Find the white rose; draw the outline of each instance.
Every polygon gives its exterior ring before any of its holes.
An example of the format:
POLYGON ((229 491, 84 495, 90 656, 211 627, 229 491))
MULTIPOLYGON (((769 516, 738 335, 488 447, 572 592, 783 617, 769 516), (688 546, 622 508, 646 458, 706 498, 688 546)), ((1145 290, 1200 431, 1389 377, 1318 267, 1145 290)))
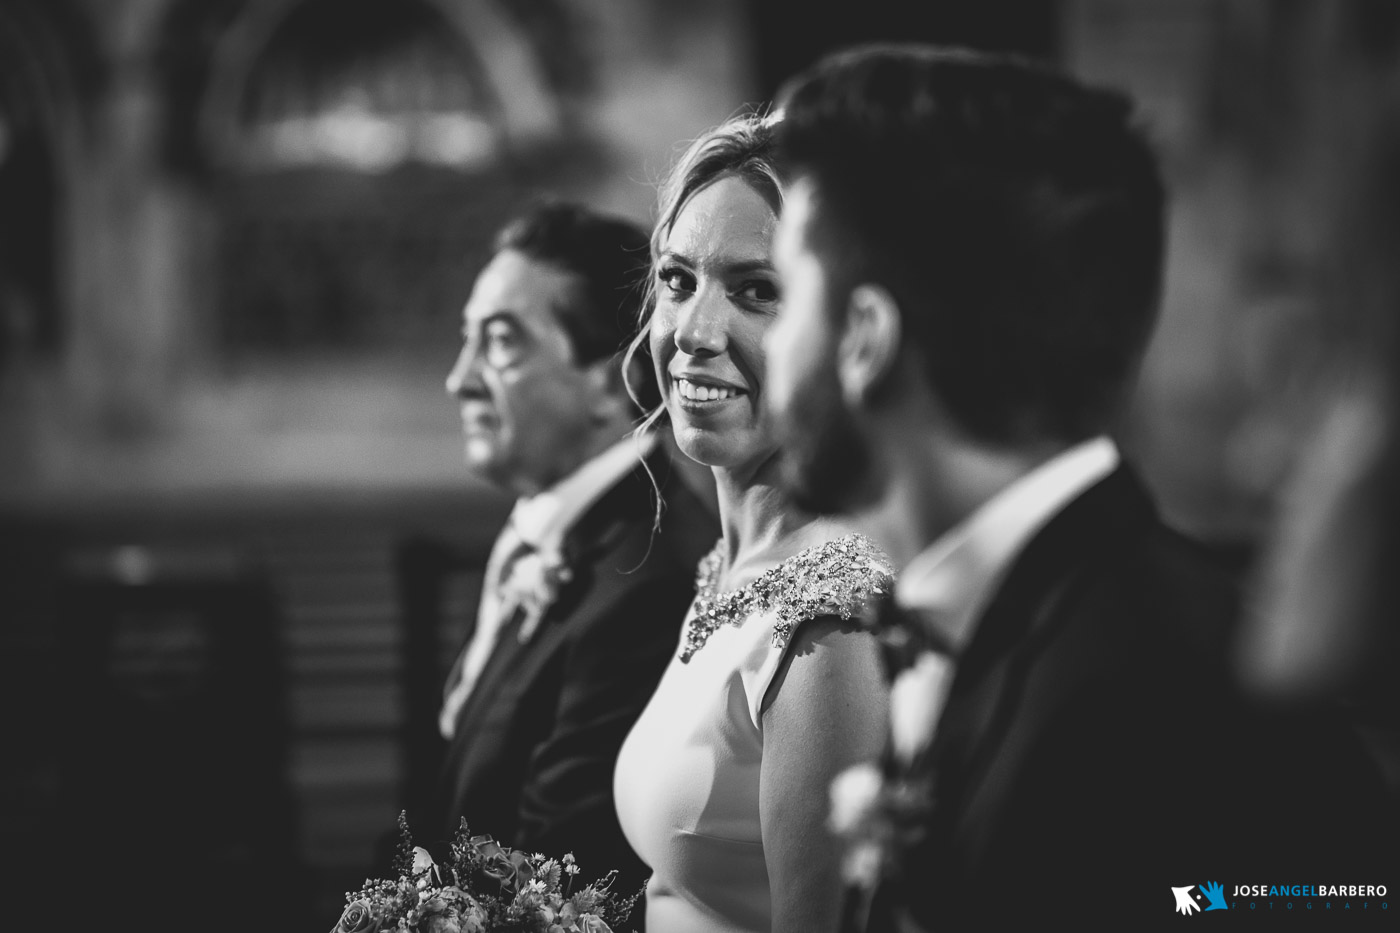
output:
POLYGON ((953 674, 952 662, 947 656, 933 652, 925 652, 895 679, 891 689, 890 701, 891 717, 891 741, 895 753, 903 763, 908 764, 932 739, 953 674))
POLYGON ((878 768, 872 763, 862 763, 847 768, 832 781, 829 792, 831 806, 828 822, 829 827, 838 835, 849 835, 855 833, 875 812, 883 785, 883 778, 878 768))

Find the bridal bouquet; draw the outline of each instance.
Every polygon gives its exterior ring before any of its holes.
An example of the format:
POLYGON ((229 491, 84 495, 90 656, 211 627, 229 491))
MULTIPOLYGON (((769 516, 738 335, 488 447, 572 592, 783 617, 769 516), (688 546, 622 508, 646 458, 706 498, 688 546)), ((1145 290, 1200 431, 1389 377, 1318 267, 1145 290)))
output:
POLYGON ((592 933, 609 933, 626 921, 640 893, 620 899, 611 890, 615 872, 591 884, 574 887, 579 869, 571 853, 557 859, 504 848, 488 836, 471 836, 464 820, 454 839, 445 865, 436 864, 427 850, 413 846, 405 815, 399 814, 400 843, 394 866, 399 877, 387 880, 368 880, 358 892, 347 894, 347 907, 331 933, 592 933))

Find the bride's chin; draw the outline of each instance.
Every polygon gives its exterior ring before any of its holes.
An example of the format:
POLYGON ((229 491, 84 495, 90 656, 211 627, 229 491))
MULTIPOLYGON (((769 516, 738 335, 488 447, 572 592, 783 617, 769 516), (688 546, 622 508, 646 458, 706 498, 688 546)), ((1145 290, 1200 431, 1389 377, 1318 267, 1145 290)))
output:
POLYGON ((706 466, 732 471, 753 471, 760 468, 776 455, 776 450, 768 445, 755 445, 755 438, 740 432, 716 432, 673 422, 677 447, 687 457, 706 466))
POLYGON ((687 457, 701 464, 712 467, 725 466, 724 445, 721 439, 712 432, 706 431, 673 421, 673 427, 677 448, 687 457))

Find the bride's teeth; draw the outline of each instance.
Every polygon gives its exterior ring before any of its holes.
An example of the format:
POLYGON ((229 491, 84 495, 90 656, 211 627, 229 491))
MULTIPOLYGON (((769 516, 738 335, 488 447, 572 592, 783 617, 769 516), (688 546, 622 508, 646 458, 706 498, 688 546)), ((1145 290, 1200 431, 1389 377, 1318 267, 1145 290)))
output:
POLYGON ((738 394, 737 390, 727 387, 702 386, 683 379, 677 379, 677 390, 683 398, 696 401, 709 401, 722 400, 734 397, 738 394))

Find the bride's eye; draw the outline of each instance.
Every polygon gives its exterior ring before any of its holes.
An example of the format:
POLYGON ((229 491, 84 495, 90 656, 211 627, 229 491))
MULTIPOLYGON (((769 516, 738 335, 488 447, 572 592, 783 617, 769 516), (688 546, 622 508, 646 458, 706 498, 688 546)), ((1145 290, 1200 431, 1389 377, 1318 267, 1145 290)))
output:
POLYGON ((770 280, 763 279, 745 282, 737 292, 738 296, 748 301, 757 303, 770 304, 779 300, 780 292, 776 282, 770 280))
POLYGON ((659 269, 657 273, 658 281, 670 292, 677 295, 693 293, 695 289, 695 279, 690 273, 680 267, 672 266, 666 266, 659 269))

